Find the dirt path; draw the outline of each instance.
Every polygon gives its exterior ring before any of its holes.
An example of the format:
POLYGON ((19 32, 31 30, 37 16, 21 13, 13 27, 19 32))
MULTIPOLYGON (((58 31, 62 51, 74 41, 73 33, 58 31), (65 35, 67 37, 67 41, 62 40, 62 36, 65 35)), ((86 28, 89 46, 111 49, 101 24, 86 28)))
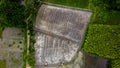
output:
MULTIPOLYGON (((29 36, 30 31, 28 29, 27 32, 27 55, 29 55, 29 51, 30 41, 30 34, 29 36)), ((28 60, 26 63, 26 68, 31 68, 29 64, 28 65, 28 60)))

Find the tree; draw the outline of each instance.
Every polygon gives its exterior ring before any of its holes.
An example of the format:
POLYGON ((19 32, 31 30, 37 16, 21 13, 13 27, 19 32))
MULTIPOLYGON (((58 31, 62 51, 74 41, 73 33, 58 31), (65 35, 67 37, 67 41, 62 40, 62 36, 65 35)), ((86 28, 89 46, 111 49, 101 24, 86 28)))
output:
POLYGON ((112 10, 116 10, 120 11, 120 0, 109 0, 109 7, 108 8, 112 10))
POLYGON ((24 6, 21 5, 21 1, 19 0, 14 0, 16 1, 10 0, 1 0, 0 3, 0 18, 2 19, 4 19, 0 21, 0 25, 1 24, 7 27, 14 27, 14 26, 23 28, 24 26, 25 28, 24 19, 24 8, 25 10, 24 6))

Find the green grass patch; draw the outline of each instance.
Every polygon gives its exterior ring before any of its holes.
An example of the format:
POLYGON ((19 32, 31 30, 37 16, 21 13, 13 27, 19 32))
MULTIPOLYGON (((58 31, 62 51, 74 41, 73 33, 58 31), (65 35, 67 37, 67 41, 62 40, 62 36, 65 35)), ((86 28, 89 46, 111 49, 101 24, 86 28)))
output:
POLYGON ((120 11, 111 11, 109 15, 110 15, 107 21, 105 21, 111 25, 120 25, 120 11))
POLYGON ((23 63, 23 68, 26 68, 27 56, 27 28, 24 28, 23 32, 24 42, 24 48, 23 57, 24 65, 23 63))
POLYGON ((120 19, 119 21, 120 17, 120 12, 119 11, 115 11, 111 10, 112 11, 106 10, 107 11, 101 10, 98 8, 96 8, 92 16, 91 21, 92 24, 102 24, 115 25, 120 25, 120 19))
MULTIPOLYGON (((86 34, 86 38, 84 42, 83 49, 84 51, 94 55, 110 59, 112 59, 111 63, 109 64, 110 66, 110 68, 120 68, 120 62, 119 58, 120 54, 120 49, 119 51, 120 47, 120 12, 113 9, 108 9, 109 6, 110 8, 108 1, 102 0, 89 0, 89 4, 90 8, 93 12, 93 14, 91 18, 91 22, 88 28, 88 30, 86 34)), ((112 6, 114 6, 113 4, 112 6)))
POLYGON ((86 37, 83 48, 84 50, 85 51, 92 54, 103 57, 113 59, 120 58, 119 55, 120 57, 120 29, 119 25, 106 25, 94 24, 90 24, 88 29, 86 37))
POLYGON ((118 60, 112 60, 111 63, 111 68, 120 68, 120 59, 116 59, 118 60))
POLYGON ((0 26, 0 38, 2 38, 2 34, 4 27, 0 26))
POLYGON ((0 68, 6 68, 6 61, 4 60, 0 60, 0 68))
POLYGON ((89 0, 42 0, 45 2, 57 4, 62 5, 74 7, 81 8, 88 8, 89 2, 89 0))

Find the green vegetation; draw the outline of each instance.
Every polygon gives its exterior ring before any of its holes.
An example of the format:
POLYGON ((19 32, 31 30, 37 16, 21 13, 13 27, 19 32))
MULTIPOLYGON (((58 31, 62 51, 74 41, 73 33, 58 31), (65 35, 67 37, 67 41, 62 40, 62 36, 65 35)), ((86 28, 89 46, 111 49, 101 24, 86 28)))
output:
MULTIPOLYGON (((22 4, 21 6, 21 0, 0 0, 0 16, 1 20, 0 21, 0 25, 3 27, 0 27, 1 28, 10 27, 14 27, 21 28, 22 29, 24 33, 23 32, 24 36, 25 39, 25 37, 26 23, 24 22, 25 18, 25 8, 22 4)), ((25 60, 24 55, 23 57, 24 62, 25 60)), ((10 44, 9 46, 11 46, 10 44)), ((2 68, 4 68, 3 66, 2 68)))
POLYGON ((110 68, 119 68, 120 64, 119 61, 120 63, 120 52, 119 54, 120 50, 119 51, 120 47, 120 19, 119 21, 120 17, 120 13, 119 9, 120 5, 119 6, 120 2, 117 1, 119 0, 91 0, 89 1, 90 3, 90 8, 93 12, 93 14, 91 18, 91 19, 90 23, 91 22, 88 27, 86 35, 86 38, 84 42, 83 49, 84 51, 97 56, 109 59, 111 59, 110 68), (111 7, 111 3, 113 4, 111 7))
POLYGON ((25 42, 26 40, 25 46, 24 59, 26 63, 28 63, 31 68, 34 68, 35 61, 34 52, 34 42, 35 44, 34 37, 34 29, 33 31, 34 27, 34 24, 38 9, 40 5, 39 6, 40 0, 24 0, 25 4, 25 9, 26 7, 25 12, 25 17, 26 15, 25 19, 25 23, 27 24, 26 28, 26 32, 25 35, 26 33, 25 39, 26 37, 25 42), (28 48, 28 43, 27 42, 31 43, 30 44, 28 48), (28 39, 28 34, 30 37, 30 39, 28 39))
POLYGON ((89 0, 58 0, 60 1, 56 0, 42 0, 45 2, 57 4, 62 5, 74 7, 83 8, 88 8, 89 2, 89 0))
MULTIPOLYGON (((119 68, 120 66, 120 49, 120 19, 120 1, 118 0, 42 0, 45 2, 51 3, 68 6, 80 8, 87 8, 92 10, 93 12, 92 19, 91 17, 91 22, 89 26, 86 34, 86 38, 83 46, 83 50, 86 52, 102 57, 110 59, 112 59, 111 62, 111 67, 114 68, 119 68)), ((33 37, 34 35, 33 27, 33 23, 35 19, 39 6, 39 4, 40 0, 24 0, 25 2, 25 6, 21 5, 21 0, 0 0, 0 36, 1 38, 2 31, 4 28, 5 27, 17 27, 23 29, 24 43, 25 46, 24 47, 23 57, 24 63, 24 68, 25 68, 26 64, 26 62, 33 68, 34 68, 34 62, 35 64, 34 55, 34 45, 35 41, 33 37), (30 44, 29 49, 28 49, 27 48, 27 41, 28 43, 27 35, 30 35, 30 44), (29 51, 29 54, 27 54, 27 50, 30 50, 29 51)), ((0 68, 6 68, 1 66, 6 66, 6 65, 5 61, 0 61, 0 68)))
POLYGON ((24 63, 23 68, 26 68, 27 56, 26 52, 27 50, 27 31, 26 27, 23 31, 24 41, 24 46, 23 59, 24 63))
POLYGON ((108 25, 94 24, 90 24, 88 30, 86 37, 86 38, 83 49, 85 49, 83 50, 89 53, 94 54, 98 56, 105 57, 103 58, 115 59, 120 58, 119 55, 120 57, 120 52, 119 48, 120 50, 119 44, 120 46, 120 38, 119 40, 120 36, 120 27, 116 25, 108 25))
POLYGON ((0 68, 6 68, 6 61, 4 60, 0 60, 0 68))
POLYGON ((112 60, 111 64, 111 68, 120 68, 120 59, 118 60, 112 60))
POLYGON ((3 28, 6 27, 17 27, 22 29, 23 30, 24 42, 24 50, 23 55, 24 67, 22 68, 26 68, 26 63, 28 63, 31 67, 32 68, 34 67, 35 60, 34 59, 34 44, 33 39, 34 41, 33 36, 34 36, 33 27, 33 22, 36 22, 34 21, 39 7, 40 0, 24 0, 25 4, 25 6, 23 5, 21 5, 21 0, 0 0, 0 26, 3 26, 1 27, 0 28, 0 36, 1 36, 3 28), (30 44, 28 49, 27 47, 27 43, 28 41, 27 36, 30 35, 30 44), (27 54, 27 50, 29 50, 29 54, 27 54))
POLYGON ((2 38, 2 33, 4 29, 5 28, 0 25, 0 38, 2 38))
POLYGON ((1 20, 0 21, 0 25, 2 25, 4 27, 15 27, 24 28, 26 26, 24 22, 24 8, 25 10, 24 6, 21 5, 21 1, 19 0, 15 1, 9 0, 1 0, 0 3, 0 16, 1 20))

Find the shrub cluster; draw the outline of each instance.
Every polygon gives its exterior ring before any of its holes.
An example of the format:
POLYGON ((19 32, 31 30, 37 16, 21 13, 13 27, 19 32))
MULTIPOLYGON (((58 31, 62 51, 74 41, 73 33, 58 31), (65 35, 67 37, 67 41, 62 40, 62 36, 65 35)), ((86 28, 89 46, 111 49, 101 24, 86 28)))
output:
POLYGON ((120 49, 119 51, 120 47, 120 38, 119 40, 120 36, 120 30, 119 32, 120 28, 120 27, 116 25, 103 25, 99 24, 99 25, 97 24, 93 24, 95 25, 89 25, 88 31, 87 33, 85 42, 83 47, 84 51, 88 52, 92 54, 95 54, 99 56, 111 59, 116 59, 120 58, 119 55, 120 57, 120 49))
POLYGON ((0 20, 0 24, 3 26, 8 27, 14 27, 25 28, 26 24, 25 26, 24 19, 24 11, 25 9, 23 5, 21 5, 21 1, 19 0, 15 1, 9 0, 1 0, 0 3, 0 18, 2 18, 2 20, 0 20))
POLYGON ((118 60, 112 60, 111 63, 111 68, 120 68, 120 59, 116 59, 118 60))

